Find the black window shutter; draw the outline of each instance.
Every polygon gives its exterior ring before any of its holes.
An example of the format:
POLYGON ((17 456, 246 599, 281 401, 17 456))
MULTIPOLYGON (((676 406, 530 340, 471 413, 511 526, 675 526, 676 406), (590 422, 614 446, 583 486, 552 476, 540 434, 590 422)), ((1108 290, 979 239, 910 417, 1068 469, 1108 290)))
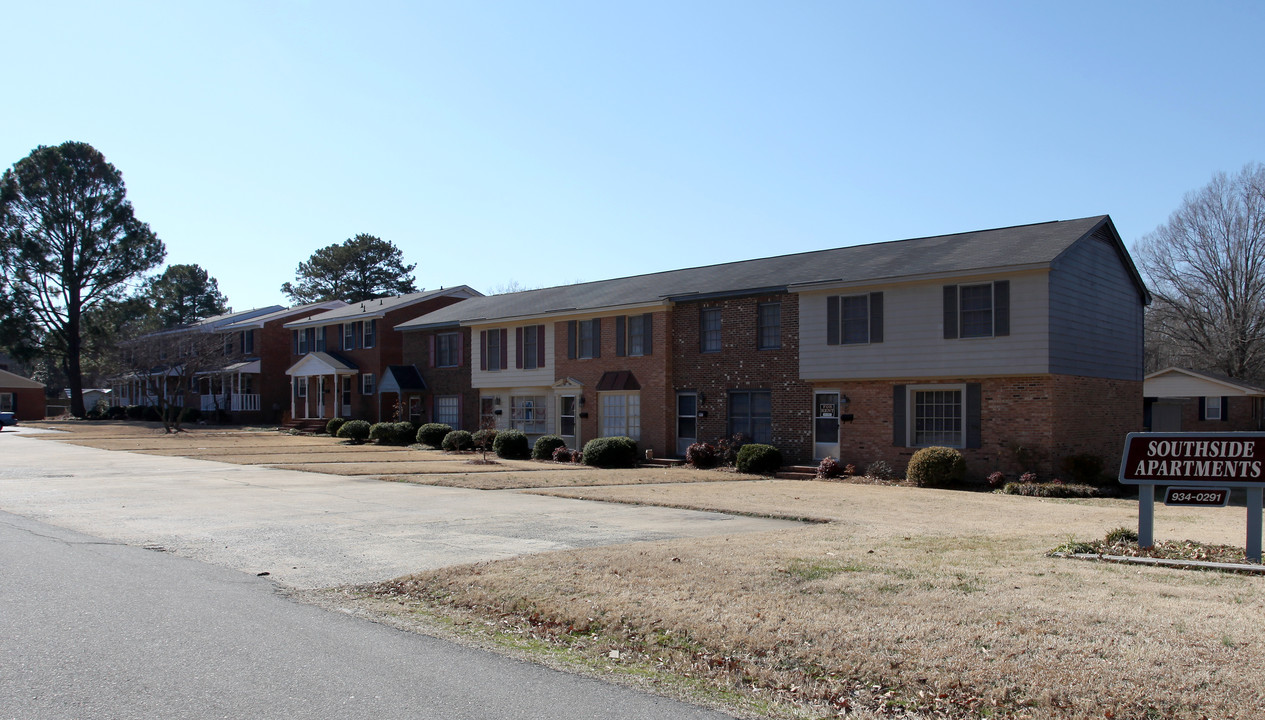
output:
POLYGON ((840 344, 840 300, 839 296, 830 296, 826 298, 827 304, 827 345, 836 345, 840 344))
POLYGON ((298 336, 299 330, 292 330, 292 353, 296 355, 298 354, 298 336))
POLYGON ((982 448, 982 386, 978 383, 971 383, 966 385, 966 448, 982 448))
POLYGON ((958 335, 958 289, 956 285, 945 285, 943 289, 943 310, 944 322, 943 335, 944 339, 956 339, 958 335))
POLYGON ((615 319, 615 352, 616 356, 622 357, 626 355, 626 341, 625 337, 626 331, 626 320, 625 316, 617 316, 615 319))
POLYGON ((577 347, 577 330, 576 321, 572 320, 567 322, 567 355, 568 359, 575 359, 577 347))
POLYGON ((652 329, 652 313, 645 313, 643 316, 643 354, 648 356, 653 354, 652 329))
POLYGON ((499 330, 500 336, 500 369, 504 369, 508 367, 508 330, 503 328, 499 330))
POLYGON ((480 331, 480 344, 481 348, 480 359, 480 370, 486 371, 488 368, 488 352, 487 331, 480 331))
POLYGON ((521 326, 516 329, 516 368, 521 370, 524 366, 524 330, 521 326))
POLYGON ((600 318, 595 318, 592 320, 593 340, 593 358, 600 358, 601 354, 601 322, 600 318))
POLYGON ((893 445, 897 447, 906 447, 906 433, 906 385, 893 385, 893 445))
POLYGON ((994 311, 994 336, 1008 336, 1010 332, 1010 304, 1009 281, 996 281, 993 285, 994 311))
POLYGON ((1206 399, 1203 397, 1199 397, 1198 402, 1198 419, 1202 421, 1207 419, 1206 406, 1206 399))
POLYGON ((544 368, 546 361, 546 351, 545 346, 546 334, 545 325, 539 325, 537 328, 537 368, 544 368))
POLYGON ((1228 421, 1228 417, 1229 397, 1224 395, 1221 399, 1221 421, 1228 421))
POLYGON ((883 292, 875 292, 869 294, 870 326, 870 343, 879 343, 883 342, 883 292))

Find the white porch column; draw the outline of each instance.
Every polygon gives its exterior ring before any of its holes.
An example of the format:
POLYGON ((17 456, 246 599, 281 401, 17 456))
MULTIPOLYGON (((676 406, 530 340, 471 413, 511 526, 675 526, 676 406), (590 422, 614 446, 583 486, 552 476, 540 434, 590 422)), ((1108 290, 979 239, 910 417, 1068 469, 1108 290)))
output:
POLYGON ((291 411, 291 415, 292 421, 296 416, 296 399, 295 380, 294 376, 290 376, 290 389, 291 411))

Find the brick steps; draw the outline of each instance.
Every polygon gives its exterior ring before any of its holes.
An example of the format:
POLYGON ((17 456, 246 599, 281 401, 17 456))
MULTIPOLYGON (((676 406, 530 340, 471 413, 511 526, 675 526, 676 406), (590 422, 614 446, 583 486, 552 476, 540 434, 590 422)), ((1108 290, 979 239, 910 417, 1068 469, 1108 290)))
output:
POLYGON ((646 467, 674 467, 684 465, 684 460, 665 458, 653 458, 641 461, 641 466, 646 467))
POLYGON ((319 419, 292 419, 284 421, 278 429, 283 432, 288 432, 292 430, 311 433, 323 431, 328 421, 319 419))

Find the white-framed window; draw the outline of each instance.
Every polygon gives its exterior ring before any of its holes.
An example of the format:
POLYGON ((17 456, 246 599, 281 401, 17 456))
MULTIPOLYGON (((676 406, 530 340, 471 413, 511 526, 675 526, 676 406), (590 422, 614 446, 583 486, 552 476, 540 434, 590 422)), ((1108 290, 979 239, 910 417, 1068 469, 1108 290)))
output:
POLYGON ((600 320, 580 320, 577 325, 578 339, 578 358, 592 358, 599 357, 600 329, 600 320))
POLYGON ((627 393, 600 393, 601 419, 601 436, 608 437, 626 436, 634 440, 640 440, 640 392, 629 392, 627 393))
POLYGON ((766 302, 757 304, 757 349, 777 349, 781 347, 781 302, 766 302))
POLYGON ((376 319, 372 319, 363 321, 363 348, 373 348, 376 344, 376 319))
POLYGON ((304 398, 308 396, 308 378, 305 376, 300 376, 295 378, 295 393, 297 397, 304 398))
POLYGON ((1205 411, 1203 420, 1223 420, 1223 409, 1222 398, 1219 396, 1211 396, 1204 399, 1204 407, 1205 411))
POLYGON ((294 335, 294 343, 295 353, 298 355, 303 355, 308 352, 307 333, 306 329, 298 329, 293 331, 294 335))
POLYGON ((840 338, 841 344, 867 344, 870 340, 870 329, 869 324, 870 314, 868 294, 857 295, 840 297, 840 338))
POLYGON ((486 369, 489 371, 498 371, 504 369, 501 365, 503 334, 501 330, 492 330, 486 332, 486 369))
POLYGON ((250 354, 254 352, 254 342, 255 330, 245 330, 241 332, 241 352, 244 354, 250 354))
POLYGON ((960 329, 958 334, 961 338, 984 337, 992 337, 994 325, 993 320, 994 299, 993 294, 993 282, 980 284, 959 286, 960 329))
POLYGON ((719 352, 722 348, 721 317, 721 308, 701 308, 700 313, 700 352, 719 352))
POLYGON ((371 395, 375 394, 376 386, 376 379, 374 373, 363 373, 361 376, 361 395, 371 395))
POLYGON ((0 392, 0 412, 14 412, 14 393, 8 392, 0 392))
MULTIPOLYGON (((226 356, 232 356, 234 349, 233 333, 226 333, 223 337, 224 342, 223 353, 226 356)), ((183 352, 183 347, 181 349, 183 352)))
POLYGON ((342 326, 342 337, 343 335, 342 349, 346 351, 355 349, 355 345, 357 333, 355 323, 344 323, 342 326))
POLYGON ((454 428, 459 427, 460 422, 460 407, 459 396, 455 395, 448 396, 436 396, 434 399, 434 422, 446 424, 454 428))
POLYGON ((541 329, 542 326, 536 325, 527 326, 522 329, 523 346, 522 351, 524 369, 536 369, 538 366, 539 341, 542 334, 541 329))
POLYGON ((627 317, 627 354, 630 356, 641 356, 645 355, 645 337, 646 315, 633 315, 627 317))
POLYGON ((770 390, 733 390, 728 393, 728 431, 730 435, 741 434, 746 435, 752 442, 769 444, 772 440, 772 394, 770 390))
POLYGON ((510 427, 528 434, 542 434, 547 432, 547 407, 546 398, 539 396, 511 396, 510 421, 510 427))
POLYGON ((960 448, 965 447, 966 412, 964 385, 911 385, 906 388, 908 407, 908 445, 912 447, 941 446, 960 448))
POLYGON ((457 367, 459 363, 459 332, 448 332, 436 334, 436 367, 457 367))

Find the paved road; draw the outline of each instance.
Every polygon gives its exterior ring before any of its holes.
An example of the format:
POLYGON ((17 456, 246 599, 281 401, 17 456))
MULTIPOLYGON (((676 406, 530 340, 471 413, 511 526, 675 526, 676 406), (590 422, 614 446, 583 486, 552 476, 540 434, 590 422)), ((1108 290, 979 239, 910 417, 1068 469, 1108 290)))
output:
POLYGON ((308 589, 388 579, 420 570, 539 552, 652 540, 781 529, 796 523, 712 513, 578 501, 506 491, 480 491, 426 486, 94 449, 37 439, 9 428, 0 434, 0 510, 114 541, 162 549, 175 554, 250 573, 269 572, 273 580, 295 588, 308 589))
POLYGON ((627 689, 285 600, 268 581, 235 571, 104 540, 0 512, 0 720, 91 720, 252 718, 380 720, 403 717, 448 720, 600 718, 604 720, 675 718, 721 720, 727 716, 627 689))

